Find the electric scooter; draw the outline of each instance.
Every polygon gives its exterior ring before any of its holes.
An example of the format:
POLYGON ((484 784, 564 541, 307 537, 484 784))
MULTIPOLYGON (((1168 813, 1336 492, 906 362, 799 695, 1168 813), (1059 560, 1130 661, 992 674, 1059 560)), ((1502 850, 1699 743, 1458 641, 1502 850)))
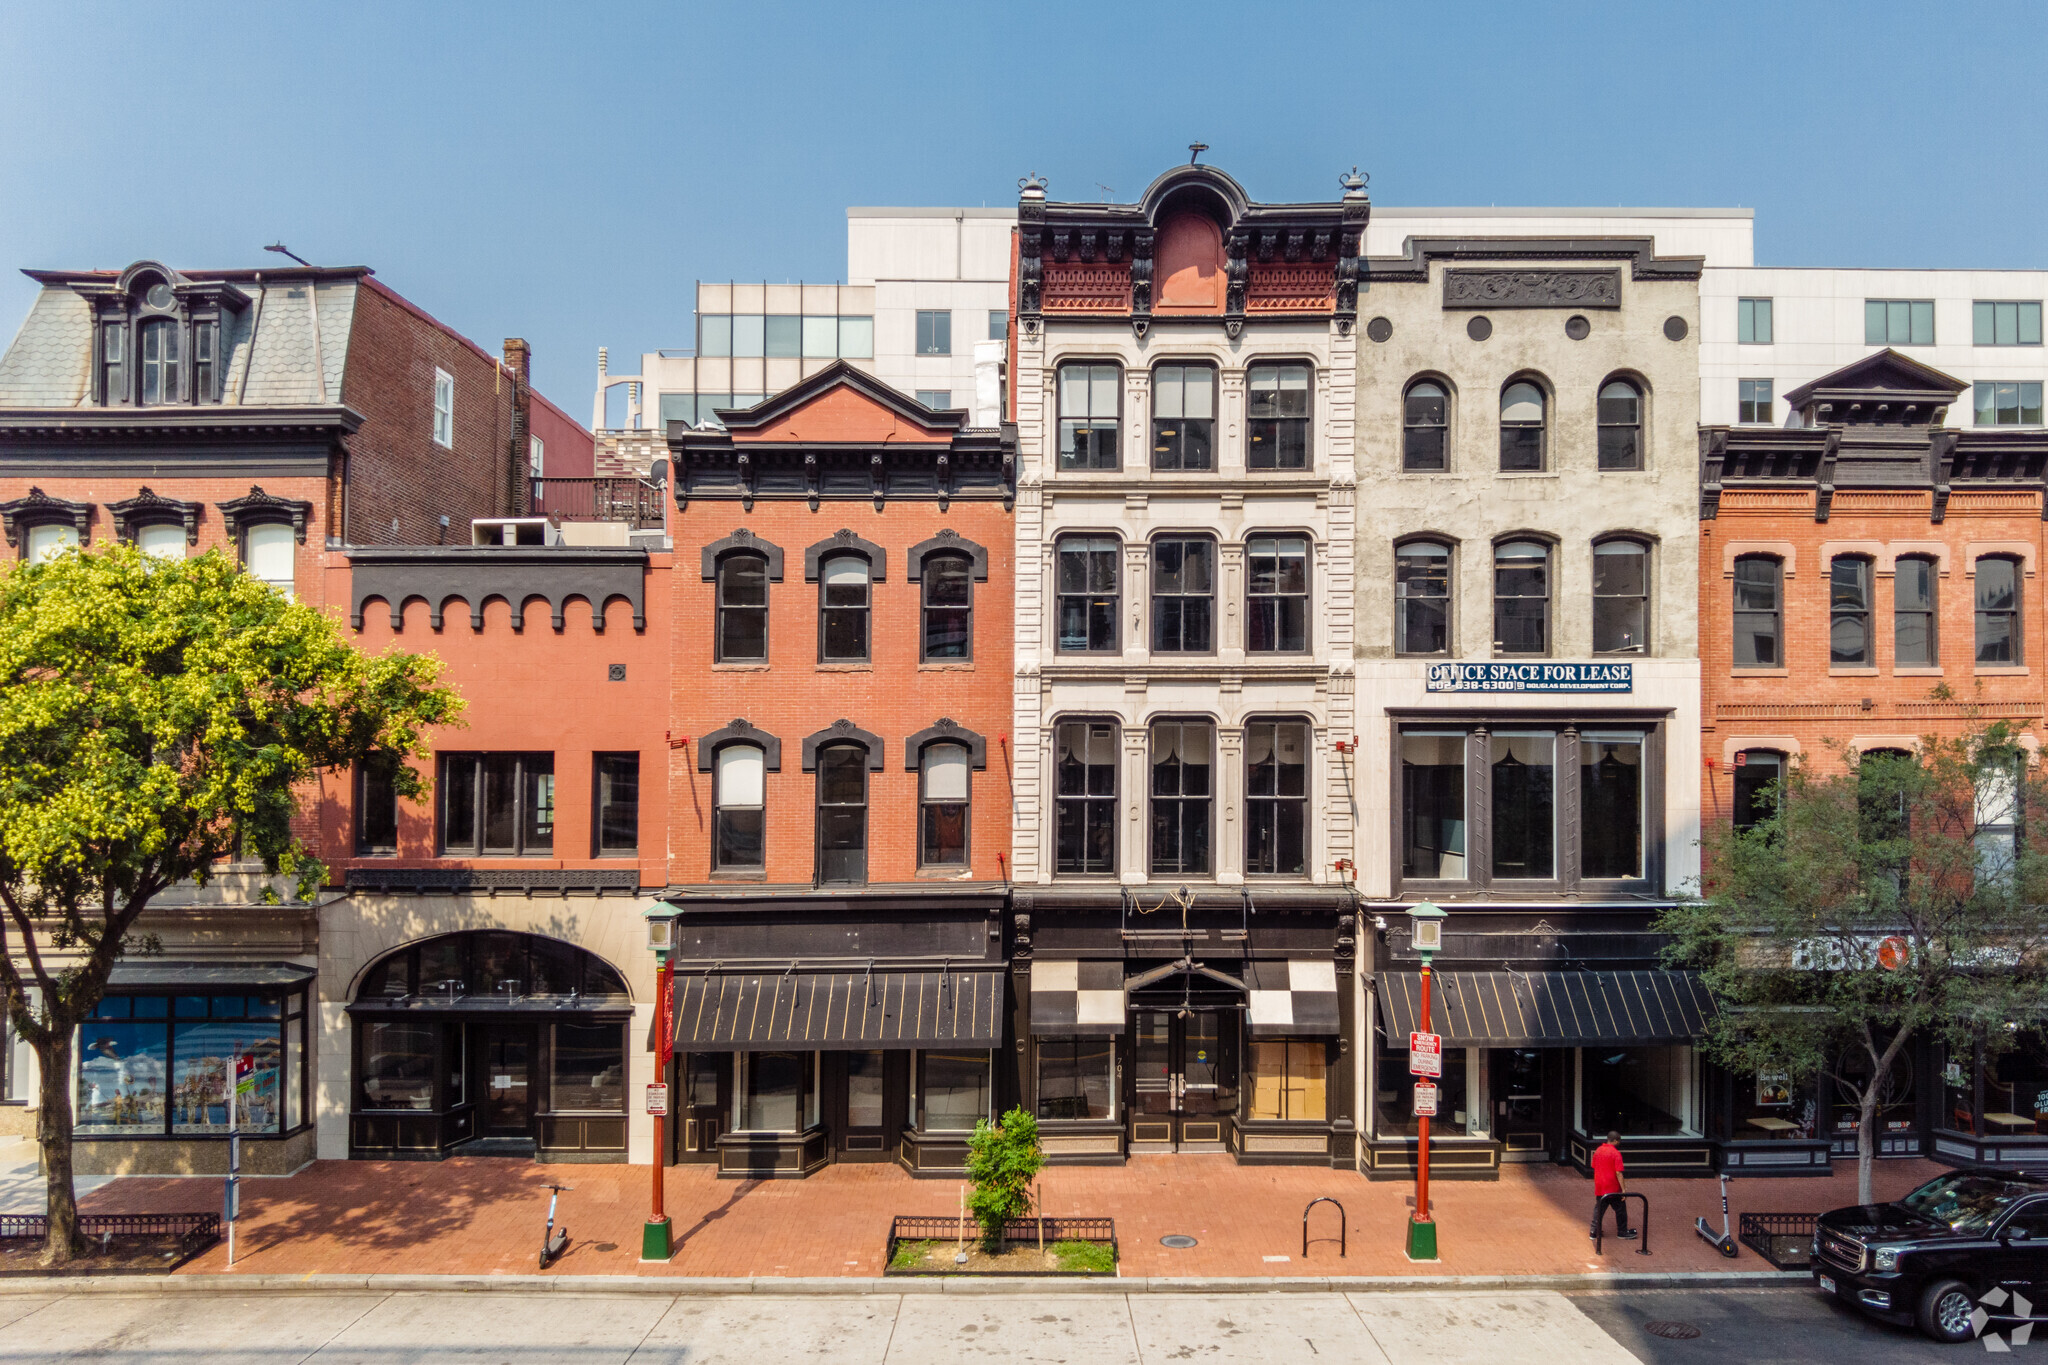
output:
POLYGON ((539 1267, 544 1270, 564 1253, 568 1245, 568 1234, 565 1223, 558 1231, 555 1226, 556 1209, 559 1193, 566 1191, 573 1192, 574 1187, 551 1184, 546 1186, 551 1192, 547 1223, 538 1260, 539 1267))
POLYGON ((1738 1257, 1738 1244, 1729 1230, 1729 1214, 1727 1190, 1727 1176, 1723 1173, 1720 1177, 1720 1185, 1723 1228, 1718 1236, 1712 1231, 1705 1217, 1696 1218, 1696 1231, 1700 1237, 1718 1250, 1723 1257, 1732 1259, 1738 1257))

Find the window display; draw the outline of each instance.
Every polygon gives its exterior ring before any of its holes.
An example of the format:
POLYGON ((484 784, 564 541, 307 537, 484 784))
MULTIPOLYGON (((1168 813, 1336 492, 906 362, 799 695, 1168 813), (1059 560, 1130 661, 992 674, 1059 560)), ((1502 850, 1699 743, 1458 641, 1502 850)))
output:
POLYGON ((617 1112, 624 1108, 625 1086, 625 1058, 621 1027, 610 1024, 557 1024, 553 1027, 551 1105, 554 1112, 591 1111, 617 1112))
POLYGON ((815 1054, 764 1050, 738 1054, 737 1077, 740 1085, 736 1103, 739 1130, 760 1132, 797 1132, 816 1120, 815 1054))
MULTIPOLYGON (((1382 1029, 1376 1028, 1375 1087, 1376 1132, 1379 1137, 1417 1137, 1420 1131, 1413 1105, 1414 1078, 1409 1072, 1410 1057, 1406 1048, 1392 1048, 1382 1029)), ((1485 1127, 1483 1110, 1470 1102, 1468 1087, 1470 1048, 1445 1045, 1442 1058, 1442 1074, 1436 1081, 1439 1091, 1438 1112, 1432 1121, 1432 1137, 1484 1134, 1485 1127)))
POLYGON ((362 1108, 427 1111, 433 1107, 433 1086, 436 1051, 434 1024, 402 1022, 369 1022, 362 1025, 359 1080, 362 1108))
POLYGON ((1115 1039, 1110 1037, 1091 1038, 1048 1038, 1037 1041, 1038 1087, 1037 1117, 1044 1119, 1108 1119, 1113 1117, 1115 1039))
POLYGON ((237 1058, 253 1058, 249 1087, 237 1098, 232 1127, 249 1134, 276 1134, 303 1126, 305 1119, 305 997, 301 990, 288 995, 206 994, 107 996, 78 1031, 77 1130, 84 1137, 225 1136, 231 1128, 230 1104, 237 1058))
POLYGON ((985 1051, 969 1052, 927 1052, 920 1055, 920 1082, 918 1088, 923 1114, 922 1128, 928 1131, 972 1130, 978 1120, 991 1117, 991 1056, 985 1051))
POLYGON ((1587 1048, 1581 1049, 1581 1131, 1600 1134, 1615 1130, 1626 1136, 1672 1136, 1694 1133, 1689 1121, 1692 1093, 1692 1049, 1685 1045, 1587 1048))

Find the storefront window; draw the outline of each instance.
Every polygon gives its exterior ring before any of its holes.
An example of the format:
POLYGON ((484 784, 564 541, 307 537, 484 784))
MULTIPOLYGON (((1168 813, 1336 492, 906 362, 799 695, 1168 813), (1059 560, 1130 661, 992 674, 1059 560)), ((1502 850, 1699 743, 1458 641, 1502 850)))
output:
POLYGON ((1616 1130, 1625 1136, 1672 1136, 1690 1133, 1689 1114, 1692 1091, 1692 1048, 1682 1045, 1669 1046, 1584 1048, 1581 1057, 1582 1131, 1598 1134, 1616 1130))
POLYGON ((856 1128, 880 1128, 884 1120, 884 1054, 878 1050, 847 1053, 848 1085, 848 1126, 856 1128))
POLYGON ((737 1071, 740 1084, 736 1104, 740 1130, 762 1132, 798 1132, 816 1120, 815 1055, 808 1053, 765 1051, 739 1054, 737 1071))
POLYGON ((361 1068, 362 1108, 424 1111, 432 1109, 434 1064, 436 1055, 435 1030, 432 1024, 405 1022, 370 1022, 362 1025, 361 1068))
POLYGON ((613 1024, 555 1024, 553 1035, 551 1091, 551 1108, 557 1112, 587 1110, 616 1112, 624 1108, 624 1048, 620 1026, 613 1024))
POLYGON ((1038 1067, 1037 1116, 1042 1119, 1108 1119, 1113 1117, 1115 1039, 1109 1037, 1040 1039, 1037 1043, 1038 1067))
POLYGON ((987 1051, 969 1052, 927 1052, 920 1055, 921 1071, 919 1088, 923 1112, 922 1128, 927 1131, 956 1131, 973 1129, 978 1121, 990 1117, 991 1062, 987 1051))
POLYGON ((252 1059, 245 1090, 236 1097, 232 1126, 251 1134, 276 1134, 304 1122, 304 995, 296 992, 287 997, 251 995, 108 996, 78 1031, 78 1133, 82 1136, 220 1136, 230 1131, 237 1059, 252 1059))
MULTIPOLYGON (((1837 1063, 1836 1073, 1841 1079, 1828 1082, 1833 1093, 1832 1126, 1835 1134, 1854 1135, 1861 1121, 1860 1093, 1865 1087, 1873 1065, 1868 1051, 1859 1045, 1850 1049, 1837 1063)), ((1885 1085, 1881 1088, 1875 1118, 1877 1135, 1913 1130, 1915 1126, 1914 1081, 1911 1047, 1902 1050, 1890 1067, 1885 1085)))
POLYGON ((1255 1120, 1321 1120, 1325 1118, 1329 1044, 1317 1039, 1258 1039, 1251 1042, 1248 1079, 1250 1092, 1246 1117, 1255 1120))
MULTIPOLYGON (((1374 1081, 1377 1134, 1381 1137, 1418 1137, 1419 1127, 1413 1106, 1414 1077, 1409 1074, 1409 1051, 1391 1047, 1382 1029, 1375 1028, 1376 1049, 1374 1081)), ((1442 1075, 1438 1080, 1438 1113, 1432 1120, 1432 1136, 1461 1136, 1486 1132, 1483 1112, 1471 1102, 1468 1083, 1471 1072, 1468 1049, 1446 1045, 1443 1051, 1442 1075)))
POLYGON ((1403 732, 1400 742, 1403 801, 1403 876, 1420 879, 1462 880, 1467 876, 1465 849, 1465 732, 1403 732))
POLYGON ((1736 1074, 1732 1079, 1734 1094, 1726 1137, 1731 1140, 1795 1139, 1816 1136, 1819 1110, 1812 1079, 1778 1072, 1736 1074))
POLYGON ((2039 1029, 2020 1032, 2016 1046, 2006 1053, 1986 1059, 1984 1085, 1984 1136, 2048 1134, 2048 1035, 2039 1029))
MULTIPOLYGON (((223 1134, 230 1130, 229 1098, 235 1087, 236 1058, 247 1056, 254 1061, 251 1092, 237 1097, 239 1127, 245 1132, 279 1132, 282 1079, 282 1051, 278 1021, 216 1019, 204 1022, 179 1022, 174 1026, 173 1132, 177 1134, 223 1134)), ((224 1002, 216 997, 216 1015, 224 1002)))
MULTIPOLYGON (((80 1026, 78 1112, 76 1130, 80 1135, 125 1135, 162 1133, 166 1122, 166 1084, 168 1064, 168 1030, 160 1012, 154 1022, 123 1018, 133 1001, 122 999, 102 1001, 101 1016, 80 1026)), ((160 1009, 166 1002, 159 999, 146 1002, 160 1009)))

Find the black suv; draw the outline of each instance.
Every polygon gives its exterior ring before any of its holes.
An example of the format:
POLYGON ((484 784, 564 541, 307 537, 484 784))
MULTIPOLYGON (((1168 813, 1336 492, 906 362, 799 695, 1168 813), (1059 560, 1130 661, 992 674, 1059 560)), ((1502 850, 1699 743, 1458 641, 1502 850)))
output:
POLYGON ((1980 1333, 1989 1319, 2048 1321, 2048 1180, 2011 1170, 1972 1167, 1937 1177, 1896 1202, 1840 1208, 1817 1218, 1811 1270, 1820 1289, 1878 1318, 1901 1325, 1914 1325, 1940 1342, 1962 1342, 1980 1333))

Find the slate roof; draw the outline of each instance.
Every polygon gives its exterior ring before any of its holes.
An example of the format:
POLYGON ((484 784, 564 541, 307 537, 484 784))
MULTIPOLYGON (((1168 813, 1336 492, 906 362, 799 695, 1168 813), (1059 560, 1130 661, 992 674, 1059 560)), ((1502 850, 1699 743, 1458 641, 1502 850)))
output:
POLYGON ((91 342, 91 314, 85 300, 71 290, 45 287, 36 299, 13 344, 0 358, 0 406, 41 407, 77 406, 86 395, 91 342))

